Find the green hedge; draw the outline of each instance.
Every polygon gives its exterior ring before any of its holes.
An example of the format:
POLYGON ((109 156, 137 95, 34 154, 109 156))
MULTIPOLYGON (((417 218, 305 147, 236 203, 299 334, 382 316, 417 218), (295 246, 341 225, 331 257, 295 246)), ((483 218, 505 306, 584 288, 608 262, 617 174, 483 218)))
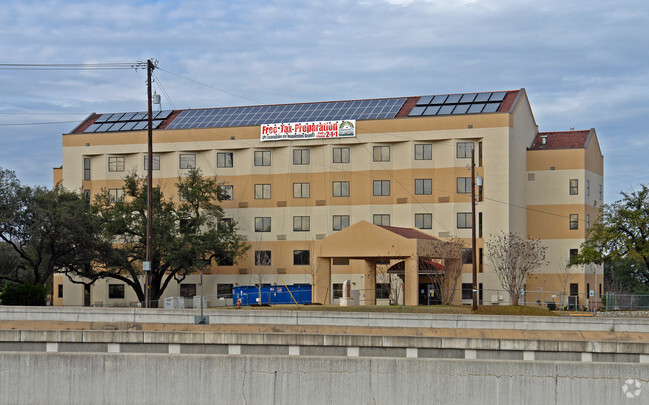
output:
POLYGON ((0 294, 0 300, 3 305, 43 306, 46 305, 46 302, 48 290, 47 286, 38 284, 31 284, 26 282, 22 284, 10 283, 6 283, 0 294))

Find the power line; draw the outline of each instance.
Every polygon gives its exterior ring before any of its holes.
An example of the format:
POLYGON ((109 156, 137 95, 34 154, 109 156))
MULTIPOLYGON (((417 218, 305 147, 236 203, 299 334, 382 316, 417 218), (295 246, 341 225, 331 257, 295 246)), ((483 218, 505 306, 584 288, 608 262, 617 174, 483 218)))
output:
POLYGON ((229 94, 233 96, 247 100, 255 103, 262 104, 262 102, 248 98, 226 90, 213 86, 188 78, 180 75, 161 68, 157 66, 157 69, 165 72, 172 75, 194 83, 225 93, 229 94))
POLYGON ((147 65, 143 62, 137 62, 133 63, 96 63, 74 64, 0 64, 0 70, 13 70, 17 71, 28 70, 120 70, 144 68, 147 65))

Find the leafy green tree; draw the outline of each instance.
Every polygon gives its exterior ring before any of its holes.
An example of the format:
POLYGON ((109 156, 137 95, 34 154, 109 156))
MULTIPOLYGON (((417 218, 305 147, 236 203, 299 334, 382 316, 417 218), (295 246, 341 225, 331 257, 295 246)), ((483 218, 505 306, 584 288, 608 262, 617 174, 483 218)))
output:
POLYGON ((99 228, 99 221, 92 214, 88 203, 80 194, 57 187, 51 190, 41 187, 30 187, 21 185, 13 172, 0 169, 0 241, 4 243, 0 252, 4 254, 0 262, 4 266, 0 278, 17 282, 26 281, 33 284, 46 285, 55 271, 62 268, 74 269, 88 267, 101 248, 101 242, 96 235, 99 228))
POLYGON ((625 283, 638 283, 649 287, 649 189, 648 185, 642 185, 640 190, 629 193, 621 192, 623 198, 612 204, 603 206, 601 218, 590 229, 586 241, 582 244, 579 255, 573 258, 572 264, 594 263, 612 265, 620 264, 615 270, 616 278, 625 283))
MULTIPOLYGON (((154 306, 173 279, 180 283, 189 274, 206 268, 214 261, 230 260, 234 261, 245 253, 248 247, 236 231, 236 222, 224 220, 223 210, 218 204, 225 195, 215 180, 204 178, 199 170, 192 170, 186 177, 178 179, 176 186, 181 202, 177 203, 165 198, 162 192, 156 188, 153 195, 153 218, 152 251, 150 277, 150 298, 154 306)), ((97 280, 107 278, 119 280, 131 287, 141 302, 145 300, 142 265, 146 257, 146 241, 147 183, 145 178, 139 178, 133 173, 124 178, 124 199, 113 202, 107 190, 96 196, 92 204, 101 223, 102 240, 113 241, 112 245, 95 264, 92 268, 71 271, 67 274, 73 282, 93 283, 97 280), (77 276, 81 276, 86 279, 82 281, 77 276)))

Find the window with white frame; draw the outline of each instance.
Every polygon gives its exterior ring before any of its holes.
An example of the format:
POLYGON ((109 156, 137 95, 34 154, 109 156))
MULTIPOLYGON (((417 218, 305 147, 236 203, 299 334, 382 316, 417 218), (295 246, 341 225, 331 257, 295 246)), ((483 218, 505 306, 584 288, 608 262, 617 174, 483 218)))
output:
POLYGON ((196 167, 196 154, 180 154, 179 157, 179 168, 182 169, 195 169, 196 167))
POLYGON ((376 196, 389 196, 390 194, 390 181, 388 180, 374 180, 373 185, 373 195, 376 196))
POLYGON ((578 230, 578 214, 570 214, 569 219, 569 229, 572 230, 578 230))
POLYGON ((415 194, 418 195, 431 195, 432 193, 432 179, 415 179, 415 194))
POLYGON ((232 168, 233 166, 233 152, 217 152, 217 167, 220 168, 232 168))
POLYGON ((309 165, 310 163, 310 150, 308 149, 294 149, 293 152, 293 164, 296 165, 309 165))
POLYGON ((333 215, 332 221, 333 223, 333 229, 334 231, 338 231, 343 229, 347 227, 349 227, 350 221, 350 216, 348 215, 333 215))
POLYGON ((311 230, 310 229, 310 217, 308 216, 294 216, 293 219, 293 230, 297 232, 302 232, 311 230))
POLYGON ((296 198, 309 198, 310 196, 310 183, 293 183, 293 197, 296 198))
POLYGON ((333 150, 333 163, 350 163, 350 148, 348 147, 334 147, 333 150))
POLYGON ((417 213, 419 214, 415 214, 415 227, 421 229, 432 229, 432 214, 428 213, 417 213))
POLYGON ((349 197, 350 193, 350 182, 348 181, 334 181, 332 185, 333 193, 333 197, 349 197))
POLYGON ((415 160, 432 160, 432 144, 415 144, 415 160))
POLYGON ((376 162, 389 162, 390 160, 390 146, 374 146, 373 149, 373 161, 376 162))
POLYGON ((254 166, 270 166, 271 164, 271 152, 269 151, 254 151, 254 166))
POLYGON ((125 171, 125 158, 123 157, 109 157, 108 160, 108 171, 111 172, 121 172, 125 171))
POLYGON ((269 184, 255 184, 254 187, 254 198, 257 199, 270 199, 271 197, 271 185, 269 184))

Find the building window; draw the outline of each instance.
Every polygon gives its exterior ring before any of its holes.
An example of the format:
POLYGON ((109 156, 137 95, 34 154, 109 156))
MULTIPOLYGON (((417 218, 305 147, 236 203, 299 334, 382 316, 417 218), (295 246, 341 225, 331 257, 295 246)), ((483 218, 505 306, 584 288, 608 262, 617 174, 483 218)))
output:
POLYGON ((483 236, 483 213, 481 212, 479 213, 478 214, 478 238, 482 238, 483 236))
POLYGON ((233 266, 234 264, 232 253, 222 250, 217 250, 215 253, 214 259, 217 265, 220 266, 233 266))
POLYGON ((194 154, 180 154, 179 159, 179 165, 180 169, 195 169, 196 167, 196 155, 194 154))
POLYGON ((484 260, 484 255, 483 248, 479 248, 478 257, 478 272, 482 273, 484 270, 483 266, 484 260))
POLYGON ((192 297, 196 296, 196 284, 180 284, 180 291, 179 293, 181 297, 192 297))
POLYGON ((332 298, 335 299, 340 299, 342 296, 343 284, 341 283, 334 283, 332 287, 332 298))
POLYGON ((418 195, 431 195, 432 193, 432 179, 415 179, 415 194, 418 195))
POLYGON ((373 185, 373 195, 376 196, 389 196, 390 194, 390 181, 388 180, 374 180, 373 185))
MULTIPOLYGON (((160 170, 160 155, 152 155, 152 170, 160 170)), ((144 156, 144 163, 143 161, 144 166, 143 166, 145 171, 148 170, 148 154, 144 156)))
POLYGON ((293 219, 293 230, 296 231, 309 231, 310 229, 310 217, 308 216, 294 216, 293 219))
POLYGON ((570 259, 571 261, 577 257, 579 253, 578 254, 578 249, 569 249, 569 253, 570 259))
POLYGON ((255 217, 255 232, 270 232, 271 230, 271 217, 255 217))
POLYGON ((588 231, 590 223, 589 218, 589 214, 586 214, 586 228, 588 231))
POLYGON ((92 160, 89 158, 83 158, 83 179, 86 180, 91 180, 90 160, 92 160))
POLYGON ((472 287, 472 283, 462 283, 462 299, 465 300, 470 300, 473 298, 472 291, 473 291, 472 287))
POLYGON ((589 196, 590 194, 590 182, 587 178, 586 180, 586 196, 589 196))
POLYGON ((334 148, 333 149, 333 163, 349 163, 350 161, 350 148, 348 147, 336 147, 334 148))
POLYGON ((124 299, 125 297, 125 293, 124 284, 109 284, 108 289, 108 298, 111 299, 124 299))
POLYGON ((310 251, 308 250, 294 250, 293 253, 293 259, 294 265, 309 265, 310 263, 310 251))
POLYGON ((472 179, 469 177, 458 177, 457 180, 457 193, 460 194, 467 193, 471 193, 471 189, 472 179))
POLYGON ((270 166, 271 164, 271 152, 269 151, 255 151, 254 154, 254 166, 270 166))
POLYGON ((125 171, 125 158, 123 157, 109 157, 108 160, 108 168, 109 172, 121 172, 125 171))
POLYGON ((233 200, 233 185, 219 185, 220 195, 221 200, 233 200))
POLYGON ((333 229, 334 231, 338 231, 343 229, 349 226, 350 220, 350 216, 348 215, 333 215, 333 229))
POLYGON ((415 160, 432 160, 432 144, 415 144, 415 160))
POLYGON ((390 224, 390 215, 388 214, 374 214, 373 217, 373 224, 381 226, 389 226, 390 224))
POLYGON ((578 228, 578 214, 570 214, 570 230, 577 230, 578 228))
POLYGON ((375 286, 375 299, 389 299, 390 293, 390 284, 388 283, 376 283, 375 286))
POLYGON ((310 183, 294 183, 293 185, 294 189, 293 196, 295 198, 309 198, 310 196, 310 183))
POLYGON ((471 228, 472 226, 472 214, 469 212, 459 212, 461 213, 457 213, 457 228, 460 229, 464 229, 471 228))
POLYGON ((332 265, 336 266, 349 265, 349 258, 333 258, 332 261, 332 265))
POLYGON ((432 214, 428 213, 422 213, 420 214, 415 214, 415 227, 421 229, 432 229, 432 214))
POLYGON ((258 266, 270 266, 271 264, 271 251, 267 250, 258 250, 260 251, 255 251, 255 265, 258 266))
POLYGON ((124 190, 120 188, 121 189, 109 189, 109 201, 110 203, 114 203, 123 201, 124 197, 124 190))
POLYGON ((350 182, 348 181, 334 181, 333 184, 333 197, 349 197, 350 193, 350 182))
POLYGON ((569 182, 569 191, 570 195, 578 195, 578 179, 570 179, 569 182))
POLYGON ((310 150, 308 149, 294 149, 293 152, 293 164, 296 165, 309 165, 310 163, 310 150))
POLYGON ((255 184, 254 187, 254 198, 257 199, 270 199, 271 197, 271 185, 269 184, 255 184))
POLYGON ((463 248, 462 251, 462 263, 465 264, 472 264, 473 262, 473 250, 470 248, 463 248))
POLYGON ((91 194, 89 189, 85 189, 83 190, 84 198, 85 200, 89 202, 90 202, 91 198, 91 194))
POLYGON ((376 162, 389 162, 390 160, 390 146, 374 146, 373 149, 373 161, 376 162))
POLYGON ((217 167, 220 168, 232 168, 233 166, 233 152, 218 152, 217 155, 217 167))
POLYGON ((220 297, 227 298, 231 298, 232 296, 233 288, 233 284, 217 284, 217 298, 222 298, 220 297))
POLYGON ((457 158, 471 158, 473 149, 474 149, 474 143, 472 142, 457 142, 456 149, 457 149, 457 153, 456 154, 457 158))
POLYGON ((59 284, 58 287, 58 298, 63 298, 63 284, 59 284))
POLYGON ((601 184, 599 186, 599 200, 602 200, 603 194, 603 188, 601 184))

